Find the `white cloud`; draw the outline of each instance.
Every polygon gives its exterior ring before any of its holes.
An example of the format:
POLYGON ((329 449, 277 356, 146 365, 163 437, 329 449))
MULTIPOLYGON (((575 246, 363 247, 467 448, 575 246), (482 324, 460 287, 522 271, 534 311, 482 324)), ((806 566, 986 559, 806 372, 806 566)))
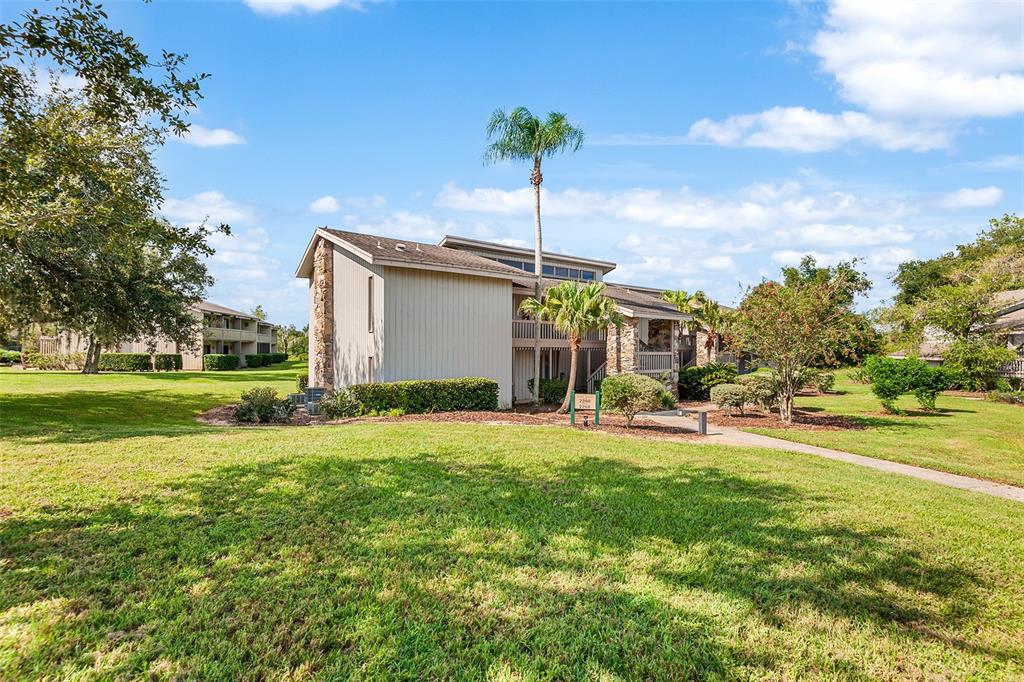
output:
POLYGON ((459 228, 456 223, 449 221, 443 221, 426 214, 403 211, 396 211, 384 216, 369 218, 357 218, 348 225, 348 229, 353 231, 376 235, 420 241, 434 242, 440 239, 444 234, 452 233, 459 234, 459 228))
POLYGON ((776 231, 775 235, 776 239, 793 241, 798 243, 831 248, 839 247, 868 246, 895 243, 906 243, 913 240, 915 236, 901 225, 891 224, 871 228, 849 224, 833 224, 815 223, 797 227, 793 229, 776 231))
POLYGON ((1024 110, 1024 53, 1021 49, 1021 26, 1024 19, 1024 6, 1017 2, 978 3, 974 2, 888 2, 857 0, 834 0, 825 19, 825 27, 814 37, 809 50, 821 59, 821 69, 835 78, 844 99, 884 116, 928 119, 1008 116, 1024 110))
POLYGON ((197 224, 206 219, 212 224, 221 223, 245 223, 251 221, 251 214, 247 209, 228 199, 218 191, 210 190, 182 199, 169 198, 164 201, 161 211, 168 219, 191 224, 197 224))
POLYGON ((994 172, 1007 171, 1020 171, 1024 170, 1024 156, 1020 155, 997 155, 974 161, 966 161, 947 165, 942 168, 964 168, 979 171, 990 171, 994 172))
POLYGON ((730 255, 717 255, 704 258, 702 262, 705 268, 712 270, 726 270, 731 269, 736 265, 730 255))
POLYGON ((218 147, 244 144, 245 140, 241 135, 225 128, 210 129, 197 124, 191 124, 188 131, 180 140, 187 144, 202 147, 218 147))
POLYGON ((339 212, 341 206, 338 200, 332 196, 328 195, 319 198, 311 202, 308 207, 311 212, 319 214, 327 214, 339 212))
POLYGON ((846 111, 839 114, 828 114, 801 107, 775 107, 756 114, 735 115, 719 121, 704 118, 691 125, 687 138, 694 142, 704 141, 727 147, 755 147, 803 152, 817 152, 834 150, 848 143, 856 142, 889 150, 927 151, 948 146, 952 136, 948 130, 918 126, 912 127, 889 121, 880 121, 862 112, 846 111))
POLYGON ((992 206, 1003 198, 1002 190, 993 186, 979 188, 963 188, 948 194, 943 197, 940 204, 948 208, 970 208, 992 206))
MULTIPOLYGON (((245 4, 258 13, 276 16, 302 12, 315 13, 337 7, 341 7, 353 10, 362 10, 366 3, 362 0, 244 0, 245 4)), ((367 0, 372 3, 378 0, 367 0)))
MULTIPOLYGON (((712 229, 734 232, 756 229, 780 228, 799 223, 822 223, 840 220, 867 220, 890 223, 914 210, 901 201, 865 199, 845 192, 805 193, 799 183, 791 181, 777 185, 765 183, 757 184, 727 198, 699 194, 685 186, 676 191, 642 188, 637 188, 613 192, 599 192, 570 189, 555 192, 543 190, 542 209, 546 216, 559 218, 603 216, 625 222, 691 230, 712 229)), ((449 182, 435 198, 434 206, 493 215, 530 215, 534 209, 532 189, 505 190, 493 188, 463 189, 449 182)))

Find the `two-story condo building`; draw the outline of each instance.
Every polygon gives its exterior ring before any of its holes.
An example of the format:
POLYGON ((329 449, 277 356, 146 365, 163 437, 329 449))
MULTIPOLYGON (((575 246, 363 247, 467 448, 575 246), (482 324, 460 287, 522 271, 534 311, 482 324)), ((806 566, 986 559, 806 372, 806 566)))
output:
MULTIPOLYGON (((541 324, 542 378, 565 378, 569 365, 569 340, 549 323, 530 320, 518 312, 520 302, 533 294, 533 250, 451 236, 435 245, 322 228, 315 230, 295 275, 309 280, 310 328, 310 385, 331 388, 366 382, 475 376, 492 378, 500 384, 499 403, 506 405, 530 399, 535 325, 541 324)), ((659 290, 607 282, 606 277, 615 267, 615 263, 552 253, 544 255, 545 287, 566 279, 606 282, 606 294, 617 302, 623 321, 618 327, 589 334, 583 341, 576 390, 589 390, 607 374, 638 372, 666 380, 666 386, 675 391, 674 377, 680 368, 694 362, 699 341, 687 329, 689 317, 661 299, 659 290)))

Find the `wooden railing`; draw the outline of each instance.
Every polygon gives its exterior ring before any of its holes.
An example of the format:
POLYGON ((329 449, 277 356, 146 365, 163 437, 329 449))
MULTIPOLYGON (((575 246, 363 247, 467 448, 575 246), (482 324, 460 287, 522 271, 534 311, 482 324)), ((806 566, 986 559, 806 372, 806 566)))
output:
POLYGON ((1024 345, 1017 350, 1018 355, 1017 359, 1003 365, 998 370, 998 374, 1003 377, 1024 378, 1024 345))
POLYGON ((595 369, 587 378, 587 392, 591 394, 595 392, 595 388, 598 382, 602 381, 605 377, 607 373, 607 361, 595 369))
POLYGON ((665 352, 646 352, 642 351, 637 353, 637 367, 636 369, 638 373, 657 376, 663 373, 672 371, 672 366, 673 354, 671 351, 665 352))
MULTIPOLYGON (((513 339, 533 339, 535 326, 537 322, 533 320, 527 320, 513 319, 513 339)), ((552 322, 540 322, 540 335, 542 340, 556 340, 567 341, 568 337, 556 328, 552 322)), ((588 332, 582 337, 582 341, 590 341, 603 342, 606 338, 606 331, 601 329, 588 332)))

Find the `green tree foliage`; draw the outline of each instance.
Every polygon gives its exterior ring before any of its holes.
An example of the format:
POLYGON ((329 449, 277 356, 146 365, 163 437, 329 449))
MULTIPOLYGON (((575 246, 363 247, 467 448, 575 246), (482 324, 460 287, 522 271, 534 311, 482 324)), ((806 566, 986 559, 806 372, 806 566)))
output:
POLYGON ((662 293, 663 300, 672 304, 681 312, 693 316, 688 324, 689 332, 694 333, 702 331, 706 334, 705 347, 710 357, 711 351, 716 348, 728 323, 728 312, 703 292, 699 290, 692 294, 682 290, 670 290, 662 293))
POLYGON ((519 309, 538 321, 552 321, 555 327, 568 336, 571 355, 568 383, 570 390, 566 393, 558 412, 564 413, 568 410, 571 390, 576 384, 579 351, 583 336, 590 331, 606 328, 621 321, 615 301, 603 294, 606 284, 599 282, 583 284, 573 281, 565 281, 548 289, 542 299, 527 298, 521 304, 519 309))
POLYGON ((787 422, 792 421, 793 398, 805 379, 807 370, 820 360, 830 360, 845 334, 845 322, 852 313, 850 292, 856 290, 856 285, 850 282, 851 270, 839 268, 832 271, 828 277, 801 278, 784 283, 765 281, 749 290, 730 321, 729 342, 737 351, 749 353, 772 367, 778 376, 779 389, 778 404, 780 418, 787 422))
MULTIPOLYGON (((532 164, 530 182, 534 189, 534 221, 535 225, 534 262, 535 280, 534 299, 541 300, 543 284, 543 269, 541 212, 542 160, 560 153, 578 151, 584 142, 584 131, 570 124, 564 113, 550 112, 546 119, 542 120, 523 107, 518 107, 507 113, 500 108, 494 111, 487 127, 487 136, 494 141, 485 149, 484 160, 490 163, 502 161, 527 162, 532 164)), ((534 339, 534 378, 540 378, 541 355, 540 350, 540 328, 537 324, 534 339)), ((538 394, 534 391, 534 400, 538 400, 538 394)), ((535 389, 539 389, 539 382, 535 382, 535 389)))
POLYGON ((864 372, 872 386, 872 391, 879 399, 886 410, 895 413, 900 412, 894 403, 901 395, 913 393, 923 408, 935 409, 936 398, 941 391, 948 387, 949 381, 947 374, 942 368, 930 367, 923 361, 915 358, 892 358, 880 356, 870 356, 864 363, 864 372))
POLYGON ((997 368, 1015 359, 1016 353, 1002 344, 985 337, 971 339, 957 339, 943 352, 943 367, 947 372, 950 383, 966 390, 982 391, 995 387, 998 382, 997 368))

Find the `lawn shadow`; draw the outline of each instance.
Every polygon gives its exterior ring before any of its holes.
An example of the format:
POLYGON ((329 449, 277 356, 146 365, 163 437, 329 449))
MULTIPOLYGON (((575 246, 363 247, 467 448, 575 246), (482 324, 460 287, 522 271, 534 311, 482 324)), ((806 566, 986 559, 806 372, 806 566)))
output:
MULTIPOLYGON (((582 458, 541 475, 505 463, 465 464, 441 445, 414 457, 344 458, 324 456, 220 468, 183 479, 146 498, 95 508, 42 508, 34 518, 0 518, 0 546, 7 571, 0 573, 0 619, 51 607, 50 636, 37 647, 15 651, 10 673, 17 676, 42 660, 74 670, 82 651, 97 651, 83 666, 109 662, 97 674, 117 676, 158 666, 187 678, 213 669, 227 677, 282 677, 296 672, 334 677, 481 679, 499 668, 515 674, 573 679, 603 675, 671 680, 775 675, 794 666, 788 652, 765 639, 737 639, 713 609, 741 603, 750 629, 802 627, 787 615, 799 609, 915 639, 935 641, 1004 661, 1022 652, 985 648, 947 634, 972 621, 985 583, 982 576, 920 553, 895 529, 880 524, 868 529, 808 524, 807 509, 830 504, 783 485, 732 475, 715 468, 641 468, 606 458, 582 458)), ((870 675, 847 660, 841 677, 869 679, 870 675)))

